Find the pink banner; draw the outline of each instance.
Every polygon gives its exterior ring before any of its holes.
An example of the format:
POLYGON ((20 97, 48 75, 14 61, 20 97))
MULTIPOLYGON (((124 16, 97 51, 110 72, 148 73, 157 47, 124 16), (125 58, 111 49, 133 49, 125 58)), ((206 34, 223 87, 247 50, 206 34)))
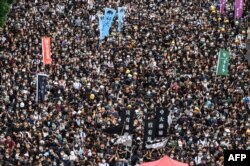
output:
POLYGON ((225 7, 226 5, 226 0, 220 0, 220 13, 223 14, 224 14, 225 7))
POLYGON ((244 0, 235 0, 235 17, 236 19, 240 19, 242 17, 243 13, 244 0))
POLYGON ((50 49, 51 51, 50 44, 51 42, 49 37, 42 37, 42 48, 43 62, 46 66, 46 64, 51 64, 51 54, 50 49))

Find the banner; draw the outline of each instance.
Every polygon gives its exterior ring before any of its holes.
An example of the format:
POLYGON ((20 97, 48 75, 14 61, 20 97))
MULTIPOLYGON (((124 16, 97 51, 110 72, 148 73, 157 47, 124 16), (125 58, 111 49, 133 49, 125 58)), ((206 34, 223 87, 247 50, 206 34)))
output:
POLYGON ((158 140, 150 141, 147 143, 146 144, 146 149, 160 149, 165 147, 168 140, 166 139, 164 140, 158 140))
POLYGON ((112 25, 113 20, 116 14, 116 10, 109 8, 105 8, 104 20, 103 20, 102 35, 105 37, 107 37, 109 34, 110 29, 112 25))
POLYGON ((121 123, 124 124, 124 127, 122 135, 124 133, 133 134, 133 126, 134 120, 133 122, 134 114, 134 110, 132 109, 127 108, 123 110, 121 120, 122 118, 121 123))
POLYGON ((103 34, 103 24, 104 16, 102 15, 98 15, 99 21, 99 25, 100 35, 99 39, 100 37, 100 40, 104 39, 105 37, 103 34))
POLYGON ((218 58, 217 69, 217 75, 224 75, 224 76, 228 75, 228 71, 229 61, 230 56, 228 51, 221 49, 220 49, 218 58))
POLYGON ((123 125, 125 124, 120 124, 122 123, 118 124, 117 126, 112 126, 107 128, 103 128, 102 131, 108 134, 121 134, 121 133, 123 129, 123 125))
POLYGON ((47 75, 43 74, 37 74, 37 78, 36 85, 37 86, 36 91, 36 101, 39 102, 43 102, 45 97, 46 81, 47 75))
POLYGON ((132 135, 124 134, 123 136, 119 136, 117 140, 115 141, 114 145, 121 144, 125 146, 127 146, 131 147, 132 145, 132 135))
POLYGON ((146 148, 146 142, 150 142, 150 141, 154 140, 155 134, 155 122, 154 124, 155 120, 153 119, 147 119, 146 121, 145 119, 144 132, 144 140, 143 147, 146 148))
POLYGON ((122 30, 124 21, 123 20, 125 15, 126 7, 118 7, 118 32, 121 32, 122 30))
POLYGON ((50 49, 51 42, 49 37, 42 37, 42 50, 43 62, 46 66, 46 64, 51 64, 52 60, 51 59, 51 47, 50 49))
POLYGON ((235 17, 236 19, 240 19, 241 18, 243 14, 243 10, 244 2, 243 0, 235 0, 235 17))
POLYGON ((117 134, 121 135, 126 134, 133 134, 133 126, 134 120, 133 122, 134 114, 134 110, 132 109, 126 108, 128 109, 124 109, 120 110, 120 114, 119 115, 121 118, 121 120, 117 126, 111 126, 107 128, 103 128, 102 131, 109 134, 117 134))
POLYGON ((167 108, 159 107, 157 108, 156 109, 156 137, 167 137, 168 122, 168 118, 169 112, 167 108))
POLYGON ((226 5, 226 0, 220 0, 220 13, 223 14, 224 14, 225 7, 226 5))

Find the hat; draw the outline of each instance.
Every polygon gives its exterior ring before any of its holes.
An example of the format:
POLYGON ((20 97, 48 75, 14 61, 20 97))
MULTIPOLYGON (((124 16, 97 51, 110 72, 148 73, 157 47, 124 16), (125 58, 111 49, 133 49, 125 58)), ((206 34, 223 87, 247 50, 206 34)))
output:
POLYGON ((210 8, 211 11, 215 11, 216 9, 216 8, 213 4, 210 8))
POLYGON ((128 68, 126 71, 126 74, 129 74, 130 72, 130 70, 128 68))
POLYGON ((223 28, 222 26, 221 31, 224 32, 225 30, 224 26, 223 28))
POLYGON ((250 128, 248 128, 246 132, 248 134, 250 134, 250 128))
POLYGON ((22 101, 20 104, 20 108, 23 108, 24 107, 24 103, 22 101))
POLYGON ((128 104, 128 108, 131 108, 133 106, 129 105, 128 104))
POLYGON ((90 94, 90 98, 92 101, 95 97, 95 95, 94 94, 90 94))
POLYGON ((201 111, 200 110, 197 106, 195 108, 194 106, 194 111, 197 112, 201 111))

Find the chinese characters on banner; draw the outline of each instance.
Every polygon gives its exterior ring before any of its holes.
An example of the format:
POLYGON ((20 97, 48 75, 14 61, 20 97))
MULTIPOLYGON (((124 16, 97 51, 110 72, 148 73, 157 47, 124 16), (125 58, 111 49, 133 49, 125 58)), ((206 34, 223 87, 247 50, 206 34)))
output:
POLYGON ((219 54, 217 66, 217 75, 221 75, 226 76, 228 75, 229 57, 230 59, 229 51, 228 51, 221 49, 220 48, 219 54))
POLYGON ((133 134, 133 124, 134 110, 132 109, 126 108, 125 110, 124 108, 123 117, 123 121, 122 119, 124 126, 123 132, 122 134, 124 133, 133 134))
POLYGON ((226 5, 226 0, 220 0, 220 13, 223 14, 224 14, 225 7, 226 5))
POLYGON ((146 148, 146 143, 154 140, 155 134, 155 125, 154 121, 156 120, 153 119, 147 119, 145 120, 144 129, 144 143, 143 147, 146 148))
POLYGON ((51 42, 49 37, 42 37, 42 51, 43 61, 44 65, 49 64, 51 64, 52 60, 51 59, 51 47, 50 49, 51 45, 51 42))
POLYGON ((118 7, 118 32, 121 32, 122 30, 124 21, 123 20, 125 15, 126 7, 118 7))
POLYGON ((169 112, 168 112, 167 108, 159 107, 157 108, 156 109, 156 137, 165 137, 167 136, 168 122, 168 116, 169 112))
POLYGON ((243 13, 244 0, 235 0, 235 17, 236 19, 240 19, 242 17, 243 13))
POLYGON ((105 37, 103 33, 103 24, 104 16, 99 14, 98 16, 99 20, 99 26, 100 34, 100 38, 101 40, 105 38, 105 37))
POLYGON ((37 74, 37 78, 36 85, 37 86, 36 91, 36 101, 39 102, 43 102, 45 98, 46 82, 47 75, 43 74, 37 74))

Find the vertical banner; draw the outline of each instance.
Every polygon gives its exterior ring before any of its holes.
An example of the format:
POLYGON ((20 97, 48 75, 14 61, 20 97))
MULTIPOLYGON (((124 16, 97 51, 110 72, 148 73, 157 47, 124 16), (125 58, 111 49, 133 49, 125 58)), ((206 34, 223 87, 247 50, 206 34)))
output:
POLYGON ((100 35, 99 39, 100 37, 100 40, 104 39, 105 37, 103 34, 103 26, 104 16, 102 15, 98 15, 99 21, 99 25, 100 35))
POLYGON ((235 17, 236 19, 240 19, 242 17, 243 11, 244 1, 242 0, 235 0, 235 17))
POLYGON ((153 141, 155 137, 155 120, 153 119, 147 119, 145 120, 144 129, 144 140, 143 147, 146 148, 147 141, 148 142, 153 141))
POLYGON ((131 134, 133 134, 133 125, 134 121, 133 120, 134 114, 134 110, 129 108, 125 108, 122 114, 122 122, 124 125, 123 133, 122 134, 126 133, 131 134))
POLYGON ((229 57, 230 59, 229 51, 228 51, 221 49, 220 49, 218 58, 217 69, 217 75, 224 75, 224 76, 228 75, 229 57))
POLYGON ((124 21, 123 20, 125 15, 126 7, 118 7, 118 32, 121 32, 122 30, 124 21))
POLYGON ((45 97, 45 95, 46 81, 47 75, 43 74, 37 74, 36 87, 37 87, 36 90, 36 101, 39 102, 43 102, 45 97))
POLYGON ((226 3, 226 0, 220 0, 220 13, 223 14, 224 14, 225 7, 226 3))
POLYGON ((112 25, 113 20, 116 14, 116 10, 109 8, 105 8, 105 12, 104 16, 103 25, 102 32, 103 36, 107 37, 109 34, 110 29, 112 25))
POLYGON ((42 37, 42 48, 43 62, 46 66, 46 64, 51 64, 51 47, 50 49, 51 42, 49 37, 42 37))
POLYGON ((167 108, 159 107, 157 108, 156 109, 156 137, 167 137, 168 121, 168 117, 169 113, 167 108))

